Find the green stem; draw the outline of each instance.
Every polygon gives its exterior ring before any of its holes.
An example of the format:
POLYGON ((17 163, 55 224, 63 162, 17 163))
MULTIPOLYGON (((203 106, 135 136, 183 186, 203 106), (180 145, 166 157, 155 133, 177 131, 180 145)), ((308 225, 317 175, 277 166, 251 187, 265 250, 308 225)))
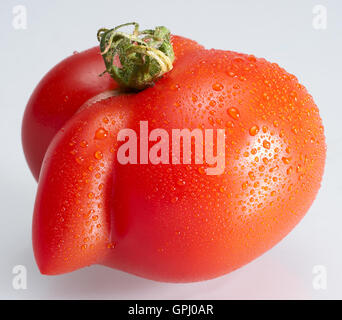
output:
POLYGON ((150 86, 164 74, 171 70, 174 59, 174 54, 172 45, 170 39, 170 31, 165 27, 161 26, 151 29, 139 31, 139 25, 135 22, 120 25, 112 29, 107 29, 103 28, 98 31, 97 36, 100 46, 101 53, 105 63, 106 69, 103 73, 107 72, 121 87, 126 88, 140 90, 150 86), (132 34, 125 33, 117 30, 121 28, 130 25, 135 26, 132 34), (118 56, 121 66, 113 60, 118 56))

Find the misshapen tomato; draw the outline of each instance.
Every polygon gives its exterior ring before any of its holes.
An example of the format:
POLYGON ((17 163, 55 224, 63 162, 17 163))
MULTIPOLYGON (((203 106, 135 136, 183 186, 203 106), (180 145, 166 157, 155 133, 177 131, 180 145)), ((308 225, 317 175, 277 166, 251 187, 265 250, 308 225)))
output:
POLYGON ((102 264, 154 280, 177 282, 199 281, 223 275, 249 262, 279 242, 300 220, 309 208, 318 191, 323 173, 325 157, 325 142, 322 124, 317 108, 308 92, 295 78, 277 65, 248 55, 227 51, 200 49, 177 56, 175 67, 153 86, 138 93, 121 95, 100 101, 86 107, 70 118, 52 140, 46 155, 40 176, 33 223, 33 244, 36 259, 42 274, 58 274, 72 271, 91 264, 102 264), (206 164, 139 164, 122 165, 117 160, 117 151, 122 143, 117 140, 119 130, 126 128, 139 132, 140 121, 148 121, 149 130, 163 128, 172 136, 173 129, 222 129, 226 132, 224 174, 210 176, 205 174, 206 164))

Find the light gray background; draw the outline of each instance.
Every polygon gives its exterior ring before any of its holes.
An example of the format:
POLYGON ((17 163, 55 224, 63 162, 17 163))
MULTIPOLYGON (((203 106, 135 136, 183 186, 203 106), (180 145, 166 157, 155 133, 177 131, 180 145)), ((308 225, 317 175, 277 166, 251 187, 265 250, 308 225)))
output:
POLYGON ((342 298, 342 208, 341 204, 342 188, 342 61, 342 1, 336 0, 279 1, 177 0, 168 1, 112 0, 80 1, 0 0, 0 109, 0 215, 0 298, 13 299, 59 298, 72 299, 94 298, 111 299, 312 299, 342 298), (228 275, 209 281, 191 284, 169 284, 154 282, 100 266, 94 266, 61 276, 49 277, 40 275, 34 260, 31 244, 31 221, 36 189, 36 184, 27 166, 22 152, 20 135, 22 115, 29 96, 40 79, 55 64, 75 50, 81 51, 97 44, 95 36, 97 28, 104 26, 108 27, 135 20, 146 28, 165 24, 173 32, 196 40, 208 48, 221 48, 253 54, 278 63, 290 72, 295 74, 311 93, 320 109, 326 132, 328 152, 325 174, 322 187, 314 204, 300 224, 277 246, 250 264, 228 275), (12 268, 17 264, 25 265, 28 271, 27 290, 14 290, 12 286, 12 268), (316 30, 312 27, 313 7, 318 4, 325 5, 328 11, 328 29, 316 30), (12 26, 13 6, 23 4, 27 9, 27 30, 15 30, 12 26), (314 290, 312 269, 316 265, 324 265, 327 269, 327 290, 314 290))

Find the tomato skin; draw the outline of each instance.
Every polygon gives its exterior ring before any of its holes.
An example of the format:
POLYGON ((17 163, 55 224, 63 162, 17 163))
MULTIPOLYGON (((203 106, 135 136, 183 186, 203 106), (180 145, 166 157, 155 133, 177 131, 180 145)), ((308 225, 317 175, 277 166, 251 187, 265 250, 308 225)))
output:
MULTIPOLYGON (((25 156, 34 178, 38 181, 41 165, 47 149, 52 139, 55 135, 62 127, 79 109, 83 104, 93 97, 103 92, 118 89, 118 86, 112 78, 107 74, 99 76, 105 69, 103 60, 98 46, 90 49, 77 53, 65 59, 58 64, 47 73, 36 87, 29 100, 24 115, 22 125, 22 143, 25 156)), ((194 50, 200 50, 204 48, 194 41, 179 36, 173 35, 172 40, 176 56, 180 57, 194 50)))
POLYGON ((72 271, 94 263, 102 264, 154 280, 176 282, 199 281, 219 276, 232 271, 254 259, 272 247, 291 231, 306 213, 317 194, 323 173, 325 158, 325 139, 321 120, 316 106, 311 97, 295 77, 276 65, 255 57, 228 51, 202 50, 196 53, 189 52, 178 58, 176 67, 152 87, 137 94, 114 97, 93 104, 73 116, 57 134, 50 144, 44 161, 36 200, 33 224, 33 242, 36 259, 41 272, 45 274, 58 274, 72 271), (226 128, 225 172, 221 175, 210 176, 203 174, 202 165, 120 165, 116 160, 118 145, 116 138, 120 129, 130 128, 138 132, 140 120, 149 120, 149 129, 163 128, 169 132, 176 128, 226 128), (109 133, 104 139, 98 139, 96 133, 101 128, 109 133))

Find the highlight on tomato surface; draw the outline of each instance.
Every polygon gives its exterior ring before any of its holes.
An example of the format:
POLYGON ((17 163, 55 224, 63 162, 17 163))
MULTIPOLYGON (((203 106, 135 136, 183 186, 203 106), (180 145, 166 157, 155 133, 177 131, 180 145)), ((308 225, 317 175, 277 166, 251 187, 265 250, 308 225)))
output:
POLYGON ((249 54, 205 48, 195 41, 171 34, 165 27, 141 30, 136 22, 109 29, 100 29, 97 35, 100 46, 73 55, 60 62, 45 75, 32 94, 25 111, 22 128, 23 147, 28 164, 38 183, 33 219, 33 247, 37 265, 43 274, 52 275, 66 273, 94 264, 100 264, 158 281, 177 282, 199 281, 220 276, 241 267, 270 249, 290 232, 308 211, 318 192, 323 174, 326 152, 324 131, 318 108, 304 86, 292 75, 276 64, 249 54), (123 32, 121 27, 133 27, 132 33, 123 32))

